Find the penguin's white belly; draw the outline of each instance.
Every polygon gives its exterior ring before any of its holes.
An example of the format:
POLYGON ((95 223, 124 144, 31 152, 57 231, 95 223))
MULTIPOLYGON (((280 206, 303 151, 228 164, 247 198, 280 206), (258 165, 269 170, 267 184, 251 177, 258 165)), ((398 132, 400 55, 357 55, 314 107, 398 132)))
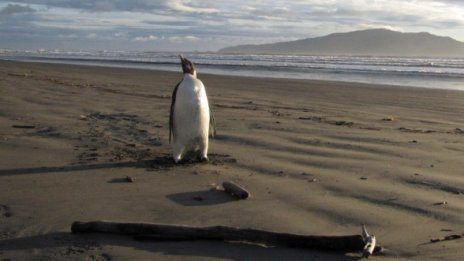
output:
POLYGON ((178 88, 174 110, 174 124, 175 128, 174 137, 175 146, 183 151, 183 153, 200 150, 204 147, 208 145, 209 124, 210 118, 209 106, 208 101, 204 87, 200 80, 192 79, 185 79, 178 88))
POLYGON ((187 101, 176 101, 174 120, 175 127, 176 129, 175 140, 184 143, 194 139, 199 138, 208 137, 209 123, 209 109, 207 105, 203 104, 203 102, 195 101, 185 102, 187 101))

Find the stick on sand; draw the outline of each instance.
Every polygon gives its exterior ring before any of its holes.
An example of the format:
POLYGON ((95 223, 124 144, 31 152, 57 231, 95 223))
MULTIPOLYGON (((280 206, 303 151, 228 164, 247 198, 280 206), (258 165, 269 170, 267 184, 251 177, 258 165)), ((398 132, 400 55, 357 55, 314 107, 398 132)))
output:
POLYGON ((229 181, 226 181, 222 184, 225 191, 240 199, 247 199, 250 195, 250 194, 246 189, 239 185, 229 181))

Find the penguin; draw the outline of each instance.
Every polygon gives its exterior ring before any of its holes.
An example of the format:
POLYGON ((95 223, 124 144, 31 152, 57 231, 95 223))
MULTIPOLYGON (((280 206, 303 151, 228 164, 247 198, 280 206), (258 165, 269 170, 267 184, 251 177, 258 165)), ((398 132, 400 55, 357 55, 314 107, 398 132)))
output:
POLYGON ((176 164, 182 161, 193 161, 208 162, 208 151, 209 135, 214 138, 216 134, 215 121, 210 109, 205 87, 201 80, 197 78, 197 74, 196 69, 193 63, 179 54, 183 72, 183 78, 175 87, 172 94, 171 103, 169 125, 169 142, 173 141, 172 145, 173 159, 176 164))

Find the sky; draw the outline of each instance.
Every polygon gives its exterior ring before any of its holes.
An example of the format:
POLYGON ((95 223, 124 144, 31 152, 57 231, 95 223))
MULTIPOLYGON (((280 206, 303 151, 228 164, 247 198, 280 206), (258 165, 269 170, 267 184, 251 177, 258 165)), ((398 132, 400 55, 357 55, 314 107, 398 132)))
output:
POLYGON ((428 32, 442 36, 449 36, 464 43, 464 1, 460 0, 287 0, 157 0, 26 0, 6 1, 0 0, 0 49, 38 50, 36 49, 85 50, 184 51, 215 51, 221 48, 241 44, 253 44, 270 43, 322 36, 332 33, 377 28, 384 28, 404 32, 428 32))

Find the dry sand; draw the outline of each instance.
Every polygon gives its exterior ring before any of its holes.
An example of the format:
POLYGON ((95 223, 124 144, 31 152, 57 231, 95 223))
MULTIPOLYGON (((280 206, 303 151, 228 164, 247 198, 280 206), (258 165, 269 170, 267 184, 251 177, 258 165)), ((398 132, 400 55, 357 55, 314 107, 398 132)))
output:
POLYGON ((464 239, 429 244, 430 238, 464 233, 464 92, 312 81, 218 76, 198 74, 206 85, 217 125, 218 137, 210 142, 211 163, 174 166, 169 159, 168 114, 172 89, 181 77, 180 73, 94 67, 25 63, 1 61, 0 69, 0 259, 23 260, 84 260, 148 260, 265 260, 358 259, 359 253, 343 255, 299 249, 213 242, 135 242, 130 237, 101 235, 72 235, 69 230, 73 221, 109 220, 193 225, 197 226, 226 225, 302 234, 327 235, 360 234, 360 224, 364 223, 386 249, 384 254, 373 259, 437 259, 458 260, 464 257, 464 239), (249 200, 235 200, 224 192, 211 190, 210 184, 218 184, 226 180, 235 181, 253 193, 249 200), (127 175, 133 178, 133 183, 124 182, 127 175))

